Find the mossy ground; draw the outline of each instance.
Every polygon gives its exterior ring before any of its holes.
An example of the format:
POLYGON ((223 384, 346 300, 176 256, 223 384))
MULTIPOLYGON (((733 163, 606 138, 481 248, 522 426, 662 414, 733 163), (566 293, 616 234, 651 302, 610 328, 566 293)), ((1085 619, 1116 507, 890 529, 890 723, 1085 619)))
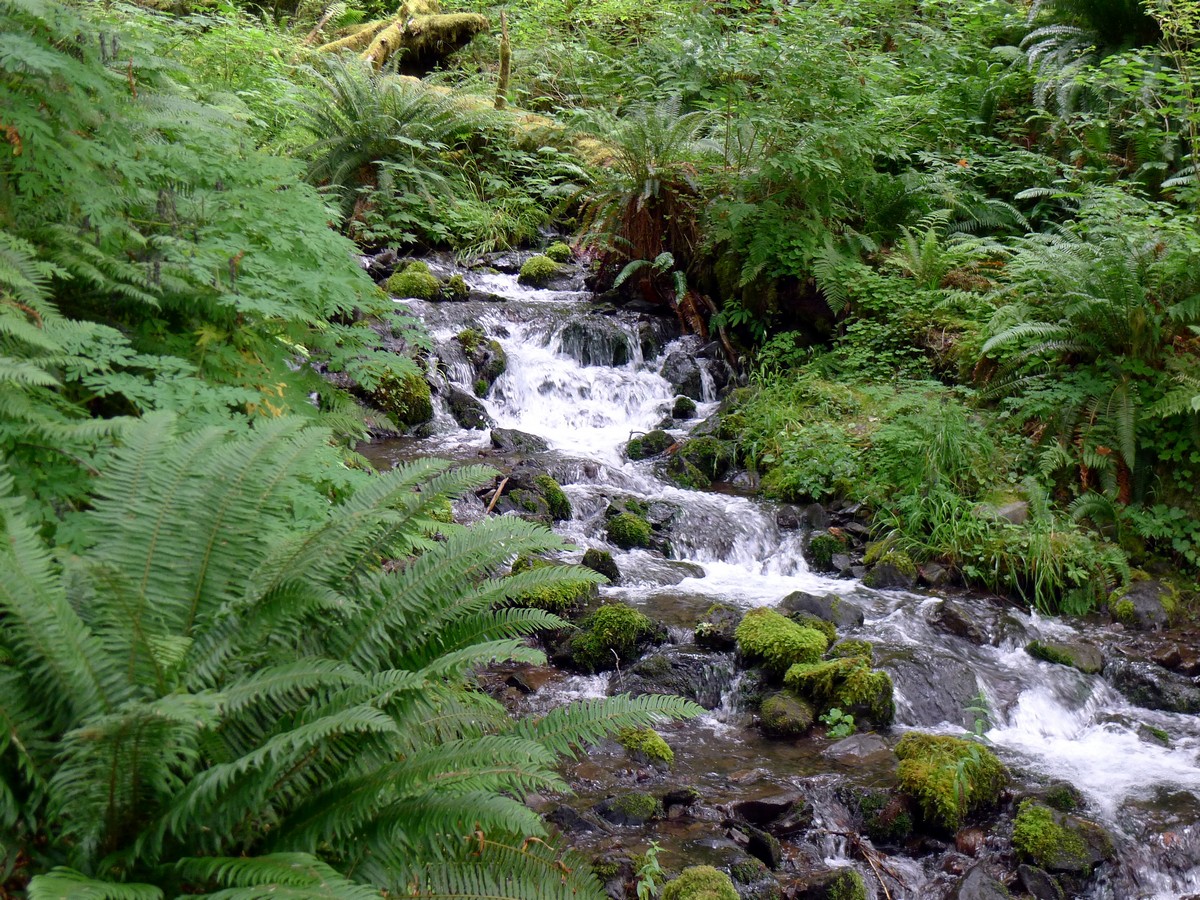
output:
POLYGON ((957 829, 971 812, 996 802, 1007 780, 1007 771, 992 752, 978 743, 955 737, 910 732, 901 739, 895 751, 900 760, 899 779, 901 789, 916 800, 926 821, 931 825, 951 831, 957 829))
POLYGON ((828 647, 828 640, 821 632, 798 625, 773 609, 759 608, 748 612, 738 626, 735 633, 739 649, 748 659, 762 663, 775 677, 782 677, 790 667, 797 664, 817 662, 828 647))

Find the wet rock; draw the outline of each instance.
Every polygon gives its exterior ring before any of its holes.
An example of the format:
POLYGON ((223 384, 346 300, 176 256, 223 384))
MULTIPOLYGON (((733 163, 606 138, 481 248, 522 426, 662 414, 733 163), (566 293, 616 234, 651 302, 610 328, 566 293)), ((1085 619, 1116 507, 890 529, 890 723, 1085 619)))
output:
POLYGON ((835 555, 848 553, 849 542, 844 533, 839 529, 832 530, 812 534, 805 543, 803 552, 806 560, 813 570, 819 572, 834 572, 833 560, 835 555))
POLYGON ((1026 652, 1038 659, 1051 663, 1069 666, 1087 674, 1097 674, 1102 670, 1104 661, 1102 653, 1098 647, 1082 641, 1049 641, 1035 640, 1026 645, 1026 652))
POLYGON ((697 412, 696 402, 691 398, 684 396, 680 396, 675 399, 671 413, 672 419, 683 420, 687 420, 695 417, 697 412))
POLYGON ((729 861, 727 867, 738 894, 739 900, 780 900, 781 894, 779 883, 768 868, 759 860, 749 856, 740 855, 729 861))
POLYGON ((743 822, 732 822, 727 826, 726 835, 750 855, 760 860, 771 869, 778 869, 782 862, 782 848, 778 839, 764 830, 743 822))
POLYGON ((940 588, 953 582, 953 572, 948 568, 937 563, 927 563, 920 566, 918 572, 920 583, 930 588, 940 588))
POLYGON ((1024 890, 1036 900, 1066 900, 1062 887, 1050 874, 1043 870, 1026 864, 1020 864, 1017 870, 1018 878, 1024 890))
POLYGON ((836 868, 812 873, 794 882, 789 896, 795 900, 851 900, 866 900, 865 884, 858 872, 851 868, 836 868))
POLYGON ((1056 781, 1044 786, 1026 790, 1019 795, 1020 799, 1031 799, 1062 812, 1072 812, 1083 807, 1085 803, 1084 795, 1076 788, 1067 781, 1056 781))
POLYGON ((600 821, 589 815, 585 816, 569 806, 564 804, 556 807, 544 817, 547 822, 554 825, 564 834, 579 834, 605 830, 600 821))
POLYGON ((883 590, 910 590, 916 585, 917 571, 909 556, 899 551, 891 550, 882 555, 868 570, 863 583, 872 588, 883 590))
POLYGON ((975 673, 967 664, 948 654, 928 654, 928 648, 889 647, 876 643, 876 663, 891 674, 897 687, 898 703, 907 713, 902 717, 908 724, 928 727, 950 721, 968 728, 971 724, 964 709, 979 690, 975 673))
POLYGON ((768 736, 782 738, 794 738, 804 735, 811 727, 815 718, 815 712, 812 705, 789 691, 782 691, 771 694, 763 700, 760 710, 760 724, 763 731, 768 736))
POLYGON ((694 640, 696 644, 707 649, 721 651, 730 651, 736 648, 735 630, 742 617, 741 610, 722 604, 714 604, 704 614, 703 620, 695 626, 694 640))
POLYGON ((609 687, 610 694, 627 693, 634 697, 646 695, 676 695, 690 699, 707 709, 714 709, 720 705, 723 692, 732 681, 732 671, 714 662, 714 658, 709 654, 679 647, 667 647, 645 657, 624 671, 621 677, 613 679, 609 687))
POLYGON ((565 326, 560 336, 562 352, 575 360, 582 366, 625 366, 634 355, 630 337, 619 324, 608 319, 593 316, 584 321, 574 321, 565 326))
POLYGON ((927 615, 928 623, 944 632, 961 638, 975 645, 983 645, 990 642, 985 628, 975 621, 967 609, 951 600, 943 600, 933 606, 927 615))
POLYGON ((822 755, 844 765, 857 766, 878 765, 894 759, 893 752, 879 735, 869 734, 856 734, 838 741, 823 750, 822 755))
POLYGON ((492 423, 482 403, 476 397, 452 386, 448 390, 446 396, 447 404, 451 414, 460 427, 467 429, 483 430, 488 428, 492 423))
POLYGON ((1183 675, 1190 676, 1200 675, 1200 644, 1193 642, 1188 642, 1177 640, 1170 640, 1160 645, 1152 651, 1151 656, 1154 662, 1163 667, 1183 675))
POLYGON ((605 821, 618 826, 634 826, 641 825, 664 814, 661 803, 651 795, 643 792, 631 792, 614 798, 608 798, 593 806, 593 812, 605 821))
POLYGON ((881 790, 865 790, 851 788, 846 802, 857 818, 857 828, 876 844, 882 846, 899 845, 908 839, 913 829, 913 814, 910 802, 905 796, 895 791, 881 790))
POLYGON ((783 819, 799 806, 806 809, 810 821, 813 813, 801 794, 792 792, 783 794, 733 802, 730 807, 731 814, 741 820, 760 828, 769 829, 773 824, 783 819))
POLYGON ((679 453, 673 453, 667 457, 665 463, 660 463, 656 468, 657 474, 662 478, 671 482, 684 489, 701 491, 708 490, 712 484, 710 476, 679 453))
POLYGON ((865 573, 865 569, 861 572, 855 572, 852 558, 849 554, 843 553, 836 553, 831 557, 830 568, 833 573, 842 578, 853 577, 860 577, 865 573))
POLYGON ((582 565, 606 577, 612 585, 620 582, 620 572, 610 552, 591 548, 585 552, 581 561, 582 565))
POLYGON ((1009 900, 1010 896, 1009 892, 1005 886, 987 873, 985 866, 981 863, 969 870, 966 875, 950 893, 947 900, 1009 900))
POLYGON ((560 644, 549 649, 555 665, 574 668, 587 672, 611 671, 620 663, 632 662, 650 645, 663 643, 666 639, 666 629, 624 603, 607 603, 587 616, 579 625, 579 630, 571 634, 560 644))
POLYGON ((955 834, 954 839, 955 849, 964 856, 977 857, 986 844, 986 835, 983 829, 972 826, 959 829, 955 834))
POLYGON ((864 620, 863 611, 846 598, 833 594, 820 596, 800 591, 796 591, 784 597, 779 606, 786 614, 806 613, 833 624, 839 628, 850 628, 862 625, 864 620))
POLYGON ((513 429, 491 428, 491 441, 493 448, 502 452, 523 453, 534 453, 548 450, 549 446, 548 442, 538 436, 513 429))
POLYGON ((714 480, 721 480, 735 462, 735 453, 733 444, 710 436, 700 436, 685 441, 676 454, 698 469, 707 478, 714 480))
POLYGON ((1200 713, 1200 686, 1198 679, 1185 677, 1165 670, 1149 662, 1122 660, 1115 660, 1106 664, 1103 672, 1108 681, 1133 704, 1150 709, 1192 714, 1200 713))
POLYGON ((696 354, 700 346, 700 340, 693 335, 682 339, 678 345, 667 354, 659 373, 672 387, 676 393, 697 401, 703 400, 703 374, 696 354))
POLYGON ((1174 593, 1169 587, 1158 581, 1147 580, 1135 582, 1123 591, 1114 592, 1109 598, 1108 603, 1109 612, 1113 619, 1132 629, 1142 631, 1157 631, 1166 627, 1170 613, 1174 607, 1174 593))
POLYGON ((1022 859, 1050 872, 1090 875, 1096 866, 1115 857, 1115 851, 1111 837, 1106 830, 1094 822, 1051 809, 1032 800, 1023 800, 1013 825, 1012 842, 1014 848, 1022 859))
POLYGON ((662 798, 662 803, 665 811, 669 814, 672 809, 679 808, 689 809, 701 800, 701 793, 693 787, 686 787, 668 791, 662 798))
POLYGON ((665 431, 656 429, 639 436, 631 438, 626 445, 625 450, 626 457, 631 460, 641 460, 660 455, 675 443, 675 439, 665 431))

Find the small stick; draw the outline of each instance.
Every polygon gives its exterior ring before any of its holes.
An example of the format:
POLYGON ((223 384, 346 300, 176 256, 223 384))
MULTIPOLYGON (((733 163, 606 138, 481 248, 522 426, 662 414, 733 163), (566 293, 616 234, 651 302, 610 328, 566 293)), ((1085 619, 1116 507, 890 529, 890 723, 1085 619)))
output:
POLYGON ((485 513, 490 514, 494 508, 501 494, 509 479, 507 475, 501 482, 494 493, 485 513))

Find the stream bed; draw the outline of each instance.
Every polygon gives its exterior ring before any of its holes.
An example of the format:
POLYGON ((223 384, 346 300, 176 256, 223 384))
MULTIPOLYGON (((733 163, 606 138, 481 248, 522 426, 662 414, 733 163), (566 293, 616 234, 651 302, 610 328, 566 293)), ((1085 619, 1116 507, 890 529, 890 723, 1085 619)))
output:
MULTIPOLYGON (((702 717, 660 728, 677 759, 670 772, 636 764, 614 743, 605 743, 566 767, 575 795, 560 809, 563 798, 533 798, 578 848, 596 855, 643 852, 653 839, 662 845, 662 865, 727 864, 738 850, 724 828, 733 805, 788 797, 812 811, 784 840, 780 876, 851 866, 861 873, 869 898, 962 898, 963 875, 979 864, 1001 878, 1012 818, 994 817, 977 842, 924 840, 917 846, 861 851, 866 838, 854 835, 846 790, 893 787, 896 761, 889 749, 909 729, 961 735, 975 726, 1013 774, 1013 793, 1066 780, 1084 796, 1082 813, 1111 832, 1117 853, 1087 884, 1087 900, 1174 900, 1200 893, 1200 727, 1196 716, 1134 707, 1103 677, 1036 660, 1023 649, 1033 639, 1072 639, 1081 633, 1073 624, 1038 616, 984 595, 954 594, 953 602, 984 636, 967 639, 935 626, 939 595, 868 589, 860 581, 816 574, 804 560, 806 528, 755 497, 738 481, 707 491, 685 490, 658 476, 653 461, 629 462, 621 450, 630 437, 664 426, 677 439, 716 412, 718 388, 730 374, 692 338, 678 338, 672 322, 647 312, 596 304, 577 282, 556 290, 525 288, 510 274, 463 270, 474 299, 456 303, 397 300, 424 321, 435 342, 437 415, 423 437, 376 442, 362 451, 382 468, 420 456, 439 456, 503 466, 530 458, 562 484, 574 513, 555 527, 579 549, 565 558, 576 563, 588 547, 610 551, 621 573, 620 583, 600 588, 601 597, 625 601, 667 627, 665 651, 702 656, 708 710, 702 717), (877 736, 859 734, 841 742, 827 738, 819 724, 806 739, 765 739, 743 703, 733 654, 698 650, 691 644, 693 630, 714 602, 745 609, 775 604, 794 591, 837 595, 863 612, 863 622, 839 633, 875 642, 877 662, 895 682, 896 722, 877 736), (493 449, 490 428, 462 429, 444 401, 451 391, 476 393, 476 375, 454 337, 469 327, 500 343, 508 365, 480 400, 489 426, 537 436, 549 448, 508 455, 493 449), (605 540, 604 511, 616 497, 670 507, 671 560, 650 549, 620 550, 605 540), (630 789, 658 794, 693 787, 702 801, 636 827, 611 826, 585 816, 594 805, 630 789), (697 418, 670 421, 671 407, 682 390, 696 400, 697 418)), ((549 666, 520 672, 506 698, 517 712, 535 715, 569 700, 620 693, 628 672, 576 675, 549 666)), ((1107 625, 1087 625, 1087 637, 1104 645, 1107 625)), ((743 897, 770 895, 748 886, 743 897)))

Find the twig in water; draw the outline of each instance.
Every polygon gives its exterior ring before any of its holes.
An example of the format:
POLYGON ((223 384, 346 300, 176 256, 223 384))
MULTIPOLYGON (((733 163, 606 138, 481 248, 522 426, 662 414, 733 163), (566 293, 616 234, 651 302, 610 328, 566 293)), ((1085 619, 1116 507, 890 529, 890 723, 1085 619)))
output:
POLYGON ((490 514, 494 508, 506 485, 508 480, 507 475, 500 483, 493 495, 489 504, 486 510, 486 514, 490 514))

